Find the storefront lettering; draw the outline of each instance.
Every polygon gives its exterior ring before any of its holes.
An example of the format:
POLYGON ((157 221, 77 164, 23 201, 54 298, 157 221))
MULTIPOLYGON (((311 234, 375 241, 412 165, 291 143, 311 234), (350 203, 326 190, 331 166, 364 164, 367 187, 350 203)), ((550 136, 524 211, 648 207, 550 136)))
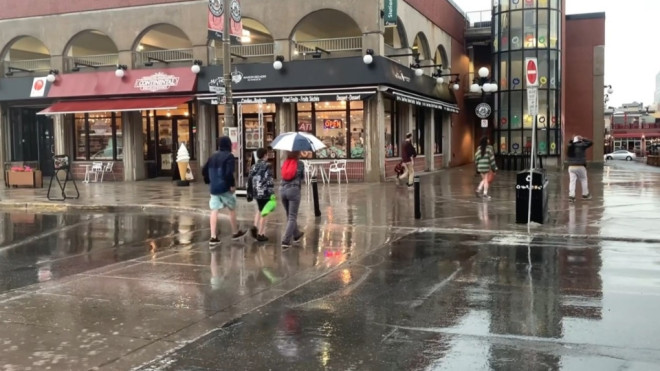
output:
POLYGON ((394 77, 404 82, 410 82, 410 77, 404 75, 403 72, 399 71, 398 71, 394 73, 394 77))
POLYGON ((266 99, 262 98, 241 98, 240 102, 238 103, 245 104, 264 104, 267 102, 266 99))
POLYGON ((282 102, 285 103, 289 103, 308 102, 319 102, 321 101, 319 96, 284 96, 286 97, 282 97, 282 102))
POLYGON ((262 80, 267 78, 267 75, 249 75, 247 76, 243 76, 243 79, 247 81, 254 82, 258 82, 262 80))
POLYGON ((337 95, 336 97, 336 101, 354 101, 361 100, 361 95, 337 95))
POLYGON ((169 75, 159 72, 150 76, 146 76, 135 80, 134 87, 142 91, 146 91, 155 92, 164 90, 168 90, 173 87, 177 86, 179 82, 179 76, 169 75))

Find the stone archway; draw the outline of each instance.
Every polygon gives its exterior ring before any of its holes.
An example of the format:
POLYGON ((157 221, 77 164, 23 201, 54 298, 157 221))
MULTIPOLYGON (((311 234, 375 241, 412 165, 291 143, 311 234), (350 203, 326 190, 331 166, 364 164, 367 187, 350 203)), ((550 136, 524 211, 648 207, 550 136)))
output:
POLYGON ((361 54, 362 46, 362 32, 359 26, 352 17, 345 13, 334 9, 322 9, 308 14, 300 20, 294 28, 290 38, 293 44, 293 52, 294 58, 323 58, 342 57, 361 54), (339 23, 343 27, 336 27, 339 23))
POLYGON ((21 74, 28 74, 37 71, 48 71, 51 67, 50 52, 42 41, 32 36, 20 36, 13 39, 5 48, 2 55, 3 72, 10 76, 16 73, 21 74))
POLYGON ((97 30, 86 30, 78 33, 69 40, 63 54, 64 60, 64 69, 70 71, 77 71, 83 69, 93 69, 113 67, 118 63, 118 49, 115 43, 109 36, 102 32, 97 30))
POLYGON ((133 47, 136 56, 135 61, 136 65, 140 65, 151 66, 155 64, 190 64, 193 60, 193 45, 189 37, 178 27, 170 24, 163 23, 153 25, 144 30, 136 40, 133 47))

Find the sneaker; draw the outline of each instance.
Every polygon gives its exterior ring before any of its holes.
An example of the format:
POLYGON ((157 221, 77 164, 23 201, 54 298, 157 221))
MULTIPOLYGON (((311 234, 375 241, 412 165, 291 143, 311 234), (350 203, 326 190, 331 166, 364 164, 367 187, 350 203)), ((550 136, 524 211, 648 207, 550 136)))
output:
POLYGON ((211 237, 209 241, 209 245, 212 246, 218 245, 220 242, 220 240, 216 237, 211 237))
POLYGON ((303 238, 304 234, 304 232, 301 232, 298 236, 294 237, 294 242, 298 242, 303 238))
POLYGON ((256 240, 260 242, 267 242, 269 238, 264 235, 257 235, 256 240))
POLYGON ((487 200, 491 200, 493 198, 489 195, 485 194, 483 195, 483 199, 487 200))
POLYGON ((475 192, 475 196, 478 198, 481 198, 482 197, 481 192, 482 191, 477 190, 473 191, 475 192))
POLYGON ((569 197, 569 203, 575 203, 575 197, 569 197))
POLYGON ((258 230, 256 226, 254 226, 250 228, 250 232, 252 237, 256 239, 258 239, 258 230))
POLYGON ((292 246, 290 242, 286 243, 288 242, 281 242, 281 245, 282 249, 287 249, 291 247, 292 246))
POLYGON ((235 240, 236 240, 244 236, 247 232, 243 230, 239 230, 239 231, 232 235, 232 239, 235 240))
POLYGON ((583 194, 582 199, 587 200, 593 199, 592 198, 591 194, 586 194, 588 195, 584 195, 583 194))

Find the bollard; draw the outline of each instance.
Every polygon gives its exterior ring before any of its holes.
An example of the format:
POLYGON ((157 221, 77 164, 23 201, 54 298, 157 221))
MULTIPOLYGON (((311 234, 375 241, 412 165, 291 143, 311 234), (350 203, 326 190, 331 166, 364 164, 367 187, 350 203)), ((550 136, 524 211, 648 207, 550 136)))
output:
POLYGON ((320 217, 321 215, 320 207, 319 202, 318 190, 317 179, 315 175, 311 180, 312 191, 313 195, 314 211, 316 217, 320 217))
POLYGON ((415 219, 421 219, 421 208, 420 204, 421 200, 420 189, 420 177, 415 175, 414 180, 414 209, 415 219))

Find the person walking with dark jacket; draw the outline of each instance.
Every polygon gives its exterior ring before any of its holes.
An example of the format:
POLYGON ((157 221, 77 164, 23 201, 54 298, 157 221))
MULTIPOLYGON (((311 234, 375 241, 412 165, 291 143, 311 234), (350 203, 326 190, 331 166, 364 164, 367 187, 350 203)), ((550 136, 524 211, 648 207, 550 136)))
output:
POLYGON ((274 194, 274 183, 273 172, 270 165, 267 160, 268 158, 268 151, 264 148, 259 148, 256 152, 257 160, 250 170, 248 180, 248 187, 249 197, 256 199, 257 209, 254 220, 254 225, 251 229, 252 236, 258 241, 262 242, 269 241, 265 234, 265 218, 262 214, 263 209, 274 194))
POLYGON ((582 198, 587 200, 592 198, 588 189, 588 183, 586 165, 586 150, 593 145, 593 142, 578 135, 569 141, 567 155, 568 170, 570 179, 569 190, 569 202, 574 203, 576 194, 576 185, 578 178, 581 183, 582 198))
POLYGON ((235 168, 235 156, 231 153, 232 145, 231 138, 224 136, 219 139, 219 150, 212 155, 203 167, 202 172, 205 182, 210 185, 210 197, 209 206, 211 210, 210 222, 211 236, 209 243, 216 246, 220 241, 217 237, 217 222, 219 209, 227 208, 232 230, 232 238, 237 239, 243 236, 246 232, 239 229, 235 211, 236 205, 234 172, 235 168))
POLYGON ((404 172, 398 177, 399 181, 407 178, 407 186, 412 188, 414 177, 414 158, 418 155, 412 143, 412 133, 408 133, 404 142, 401 149, 401 153, 402 163, 404 167, 404 172))

